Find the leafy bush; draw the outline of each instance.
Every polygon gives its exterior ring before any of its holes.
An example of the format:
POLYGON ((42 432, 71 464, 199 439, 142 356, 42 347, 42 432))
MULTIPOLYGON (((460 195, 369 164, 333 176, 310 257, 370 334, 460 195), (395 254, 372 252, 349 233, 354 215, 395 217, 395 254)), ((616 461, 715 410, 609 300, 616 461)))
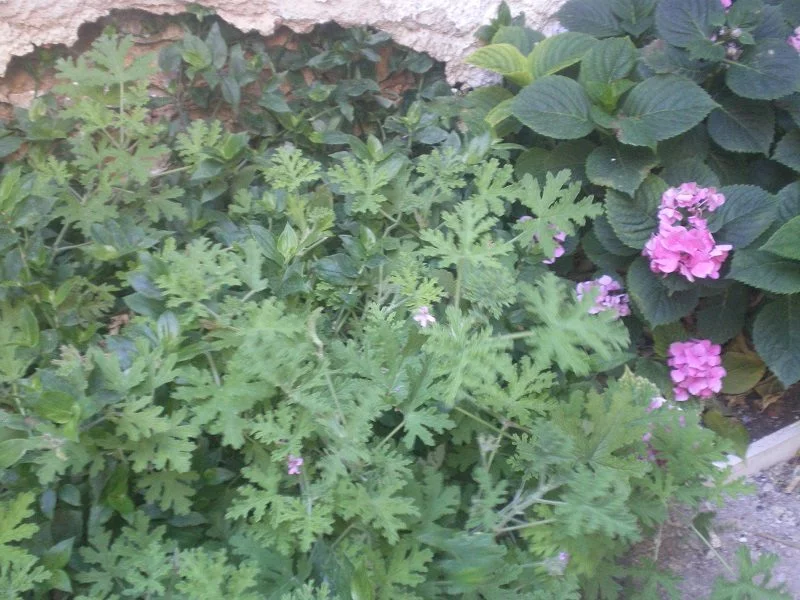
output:
POLYGON ((2 241, 0 403, 0 587, 5 597, 41 597, 56 589, 80 598, 540 598, 618 598, 629 575, 642 583, 645 597, 668 580, 655 570, 632 570, 617 561, 627 548, 665 520, 671 501, 693 505, 717 494, 724 472, 713 466, 729 446, 699 424, 699 408, 666 403, 652 383, 629 372, 598 377, 629 359, 629 333, 612 310, 593 310, 600 290, 586 286, 579 301, 572 284, 543 265, 602 210, 566 173, 517 176, 503 161, 510 147, 448 131, 456 105, 409 89, 381 122, 357 113, 347 98, 379 103, 380 92, 340 79, 353 51, 374 62, 373 34, 348 33, 304 60, 312 82, 293 80, 282 105, 264 54, 227 45, 216 27, 161 54, 161 65, 173 74, 166 97, 150 98, 153 56, 126 60, 132 42, 103 36, 83 57, 58 63, 63 84, 8 126, 22 144, 0 179, 2 241), (317 95, 323 65, 334 65, 325 94, 317 95), (229 119, 191 118, 198 105, 229 119), (319 123, 315 111, 323 101, 335 121, 319 123), (156 117, 172 107, 173 122, 156 117))
MULTIPOLYGON (((791 28, 800 24, 798 2, 691 0, 569 0, 557 14, 568 32, 544 39, 505 12, 480 34, 491 43, 472 54, 470 62, 504 75, 505 85, 475 90, 471 103, 498 135, 514 134, 528 149, 516 158, 515 172, 542 178, 546 172, 569 168, 587 191, 603 197, 606 211, 581 238, 581 250, 602 272, 626 271, 626 286, 634 302, 635 314, 653 331, 657 355, 663 359, 668 342, 697 336, 724 345, 744 330, 750 333, 758 355, 739 346, 723 358, 729 373, 725 391, 741 394, 757 383, 768 366, 785 386, 800 381, 800 351, 794 342, 800 325, 798 252, 794 243, 800 217, 799 150, 800 59, 796 48, 800 40, 791 28), (657 215, 665 190, 690 183, 716 188, 726 201, 717 212, 703 215, 707 243, 732 248, 731 256, 720 253, 721 278, 716 270, 691 281, 677 274, 661 275, 641 254, 660 226, 657 215)), ((669 394, 669 381, 664 378, 663 389, 669 394)))

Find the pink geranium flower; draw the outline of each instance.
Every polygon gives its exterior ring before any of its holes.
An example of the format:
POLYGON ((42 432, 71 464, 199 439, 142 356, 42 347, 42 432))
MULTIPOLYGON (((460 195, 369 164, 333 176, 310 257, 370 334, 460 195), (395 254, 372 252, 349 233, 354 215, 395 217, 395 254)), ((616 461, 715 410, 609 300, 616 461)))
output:
POLYGON ((290 475, 300 475, 300 467, 304 464, 304 459, 290 454, 287 459, 288 473, 290 475))
POLYGON ((615 280, 609 276, 605 275, 595 280, 578 283, 576 287, 576 292, 578 300, 582 300, 584 295, 595 289, 599 290, 593 306, 587 311, 591 314, 597 314, 604 311, 610 310, 616 313, 617 318, 630 315, 629 298, 627 294, 620 293, 623 289, 621 285, 615 280))
POLYGON ((732 5, 732 0, 720 0, 720 2, 724 9, 728 10, 732 5))
POLYGON ((430 324, 436 323, 435 317, 429 313, 429 308, 426 306, 421 306, 414 314, 413 318, 422 328, 426 328, 430 324))
POLYGON ((722 389, 722 379, 726 376, 726 371, 721 365, 721 345, 714 344, 709 340, 691 340, 684 342, 675 342, 670 345, 668 353, 668 363, 671 368, 670 375, 674 385, 675 400, 685 401, 691 396, 703 398, 709 398, 722 389))
POLYGON ((800 26, 794 29, 793 34, 787 39, 787 43, 789 43, 796 51, 800 52, 800 26))

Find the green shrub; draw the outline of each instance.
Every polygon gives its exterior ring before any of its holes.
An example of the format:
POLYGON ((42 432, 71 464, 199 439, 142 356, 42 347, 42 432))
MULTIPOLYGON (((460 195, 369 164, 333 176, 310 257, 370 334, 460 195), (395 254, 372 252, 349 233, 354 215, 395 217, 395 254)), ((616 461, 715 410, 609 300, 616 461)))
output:
MULTIPOLYGON (((506 84, 475 90, 471 102, 476 123, 482 115, 498 136, 517 132, 515 140, 528 148, 515 159, 515 172, 541 178, 546 172, 569 168, 586 189, 604 199, 605 212, 582 237, 581 250, 601 272, 627 272, 626 286, 634 302, 635 316, 650 329, 660 359, 670 342, 696 336, 722 345, 745 331, 750 335, 757 354, 738 347, 723 358, 729 373, 725 391, 744 393, 759 381, 767 365, 786 387, 800 380, 800 350, 793 342, 800 327, 800 258, 794 242, 800 216, 798 164, 800 65, 792 28, 800 24, 797 2, 736 0, 727 11, 719 0, 569 0, 557 15, 569 31, 544 39, 506 11, 480 34, 490 44, 473 53, 471 63, 502 74, 506 84), (732 256, 724 261, 720 280, 698 278, 693 284, 677 274, 665 278, 651 272, 641 251, 658 227, 657 213, 662 192, 688 182, 715 188, 727 198, 723 207, 708 218, 708 229, 718 244, 733 246, 732 256)), ((651 376, 658 367, 649 363, 645 367, 651 376)), ((671 383, 664 377, 662 387, 667 394, 671 383)))

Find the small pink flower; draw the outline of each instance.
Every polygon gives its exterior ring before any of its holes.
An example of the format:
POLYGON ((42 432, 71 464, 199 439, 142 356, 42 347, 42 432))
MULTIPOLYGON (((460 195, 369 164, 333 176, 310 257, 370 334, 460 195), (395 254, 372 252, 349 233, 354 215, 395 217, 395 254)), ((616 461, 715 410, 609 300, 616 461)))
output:
POLYGON ((728 10, 732 5, 732 0, 720 0, 720 2, 724 9, 728 10))
POLYGON ((646 443, 649 443, 652 438, 652 434, 651 432, 647 432, 641 437, 642 441, 646 443))
POLYGON ((591 314, 597 314, 604 311, 610 310, 615 311, 617 318, 630 315, 629 298, 627 294, 617 293, 622 291, 622 286, 610 276, 604 275, 597 279, 592 281, 578 283, 576 287, 576 292, 578 300, 582 300, 584 295, 595 289, 599 290, 594 305, 587 311, 591 314))
POLYGON ((565 250, 562 244, 566 239, 566 233, 560 231, 554 234, 552 239, 556 243, 556 247, 552 258, 549 258, 542 261, 544 265, 545 264, 550 265, 554 263, 557 258, 559 258, 565 254, 565 250))
POLYGON ((709 398, 722 389, 722 379, 726 376, 726 371, 721 365, 721 347, 708 340, 691 340, 686 342, 675 342, 670 345, 668 363, 672 369, 670 375, 674 385, 674 392, 676 401, 685 401, 691 396, 703 398, 709 398))
POLYGON ((414 314, 413 318, 422 328, 426 328, 430 324, 436 323, 436 319, 429 312, 429 308, 426 306, 421 306, 414 314))
POLYGON ((662 397, 654 397, 651 401, 647 409, 648 413, 652 412, 662 407, 666 403, 666 399, 662 397))
POLYGON ((300 475, 300 467, 304 464, 304 459, 290 454, 287 459, 288 471, 288 475, 300 475))
POLYGON ((800 52, 800 26, 794 29, 793 34, 787 39, 787 43, 793 47, 796 51, 800 52))

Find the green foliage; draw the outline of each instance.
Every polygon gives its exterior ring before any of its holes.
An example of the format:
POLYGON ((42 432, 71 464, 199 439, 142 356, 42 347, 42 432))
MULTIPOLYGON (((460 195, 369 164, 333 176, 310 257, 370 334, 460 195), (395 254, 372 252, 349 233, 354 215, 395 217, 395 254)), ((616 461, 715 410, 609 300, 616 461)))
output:
MULTIPOLYGON (((743 331, 752 331, 764 348, 766 318, 757 318, 761 308, 769 315, 775 300, 758 293, 800 294, 793 221, 800 213, 794 181, 800 168, 799 98, 800 57, 789 41, 800 15, 785 3, 756 0, 737 0, 727 11, 718 0, 568 0, 556 14, 567 31, 529 45, 536 35, 507 37, 499 44, 491 36, 469 61, 504 76, 506 86, 474 91, 484 129, 525 147, 515 160, 515 170, 543 181, 547 172, 569 168, 585 193, 592 193, 604 203, 606 219, 595 219, 590 233, 585 233, 581 248, 601 274, 614 271, 625 275, 638 317, 647 330, 689 318, 693 335, 724 343, 743 331), (704 216, 717 244, 731 244, 733 251, 718 281, 691 283, 675 275, 665 278, 652 274, 638 254, 658 228, 657 213, 663 191, 689 181, 718 189, 727 199, 719 210, 704 216), (738 304, 724 303, 725 311, 716 315, 720 297, 734 289, 738 304), (752 300, 763 305, 752 311, 746 308, 752 300)), ((781 344, 787 355, 768 351, 761 356, 786 386, 800 380, 799 353, 781 344)), ((514 27, 524 27, 523 17, 517 17, 514 27)))
MULTIPOLYGON (((431 60, 387 44, 386 35, 360 30, 297 39, 298 50, 268 51, 200 11, 194 32, 160 55, 160 66, 169 79, 166 97, 149 98, 147 83, 154 57, 126 60, 131 41, 103 36, 84 57, 58 67, 68 81, 9 125, 27 144, 0 178, 0 240, 5 254, 0 269, 0 586, 7 597, 44 597, 57 589, 76 598, 486 598, 619 598, 631 572, 618 559, 632 543, 664 521, 671 501, 695 505, 719 492, 726 475, 713 465, 731 446, 700 425, 699 409, 647 411, 659 388, 621 367, 630 357, 629 330, 609 313, 590 315, 591 298, 577 299, 573 281, 562 275, 582 233, 604 210, 565 170, 514 173, 508 146, 494 142, 485 129, 475 136, 456 131, 454 117, 462 109, 453 98, 436 98, 435 84, 408 88, 405 101, 383 103, 376 62, 414 78, 432 69, 431 60), (565 255, 551 272, 541 261, 555 253, 557 232, 565 234, 565 255), (189 105, 204 118, 189 119, 189 105)), ((573 81, 560 74, 598 44, 585 34, 541 45, 517 23, 500 15, 491 38, 529 47, 536 81, 573 81)), ((640 27, 641 14, 627 10, 621 18, 632 28, 640 27)))

